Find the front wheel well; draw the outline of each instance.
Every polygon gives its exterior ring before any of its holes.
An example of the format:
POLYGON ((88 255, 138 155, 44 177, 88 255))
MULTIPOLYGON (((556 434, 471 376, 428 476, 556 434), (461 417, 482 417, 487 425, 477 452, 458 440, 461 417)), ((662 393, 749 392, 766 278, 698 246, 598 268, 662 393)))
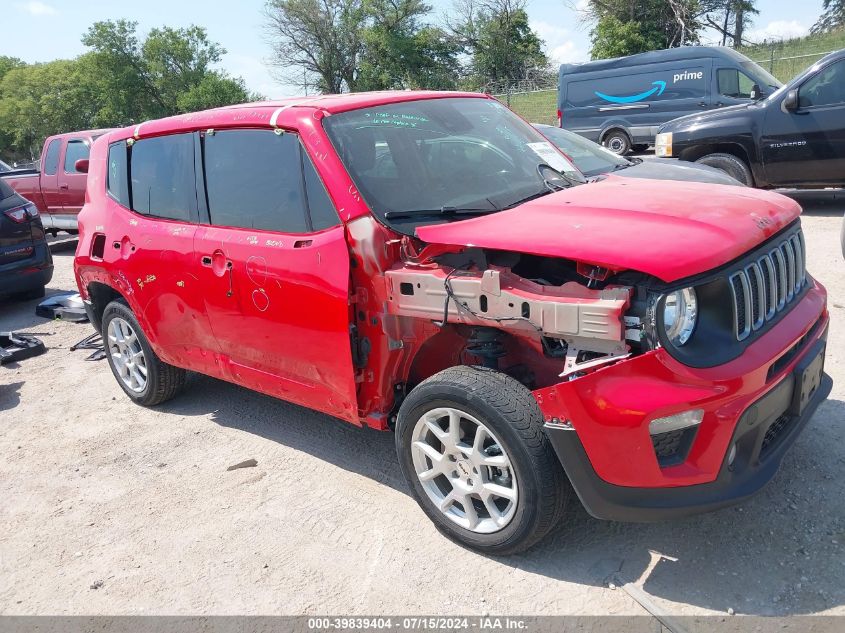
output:
POLYGON ((112 287, 100 282, 92 282, 87 287, 89 297, 91 304, 91 308, 89 316, 95 329, 100 332, 102 328, 102 318, 107 305, 115 300, 126 300, 123 296, 112 287))
POLYGON ((738 158, 746 163, 746 165, 750 165, 750 163, 747 151, 740 145, 732 143, 720 143, 718 144, 706 144, 693 146, 682 151, 678 157, 681 160, 693 162, 704 156, 715 153, 721 153, 730 154, 738 158))

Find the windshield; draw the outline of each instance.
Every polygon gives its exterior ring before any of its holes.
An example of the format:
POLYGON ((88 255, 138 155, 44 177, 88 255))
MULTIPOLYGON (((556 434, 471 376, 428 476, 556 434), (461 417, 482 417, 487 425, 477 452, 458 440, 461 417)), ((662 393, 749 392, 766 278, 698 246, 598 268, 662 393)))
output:
POLYGON ((780 81, 756 63, 751 61, 740 62, 741 66, 751 78, 754 82, 758 84, 760 88, 766 92, 772 90, 776 90, 783 85, 780 81))
POLYGON ((632 166, 632 162, 625 158, 615 154, 603 147, 567 130, 546 125, 538 124, 536 128, 572 160, 577 168, 586 176, 594 176, 627 167, 632 166))
POLYGON ((534 129, 493 99, 463 97, 421 100, 389 104, 337 114, 323 119, 326 132, 359 191, 374 214, 401 233, 412 234, 416 226, 466 218, 471 213, 493 213, 524 201, 585 180, 572 163, 534 129), (550 186, 549 172, 564 176, 557 186, 550 186))

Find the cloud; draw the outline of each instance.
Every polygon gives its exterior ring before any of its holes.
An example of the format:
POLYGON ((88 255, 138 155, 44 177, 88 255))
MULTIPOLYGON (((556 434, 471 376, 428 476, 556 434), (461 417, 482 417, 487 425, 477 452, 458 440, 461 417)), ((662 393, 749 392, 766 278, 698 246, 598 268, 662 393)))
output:
POLYGON ((582 42, 584 38, 572 33, 569 29, 539 20, 532 20, 530 24, 544 42, 545 50, 551 61, 558 64, 589 61, 589 54, 582 42))
POLYGON ((53 7, 37 0, 33 0, 28 2, 19 3, 16 5, 19 10, 26 12, 34 16, 50 16, 57 15, 58 11, 53 7))
POLYGON ((805 36, 809 31, 809 27, 794 20, 777 20, 768 23, 765 27, 752 29, 747 33, 747 39, 754 42, 761 42, 764 40, 779 40, 788 39, 805 36))

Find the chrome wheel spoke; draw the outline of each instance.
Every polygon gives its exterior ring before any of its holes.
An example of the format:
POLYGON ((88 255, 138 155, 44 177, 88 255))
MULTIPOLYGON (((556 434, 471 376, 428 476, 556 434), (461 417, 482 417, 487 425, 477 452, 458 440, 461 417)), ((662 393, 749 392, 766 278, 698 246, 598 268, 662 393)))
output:
POLYGON ((427 497, 441 513, 460 527, 476 533, 492 533, 500 530, 510 523, 514 515, 518 501, 517 483, 507 454, 501 443, 487 426, 472 415, 451 407, 443 407, 428 411, 418 420, 414 429, 410 449, 415 473, 427 497))

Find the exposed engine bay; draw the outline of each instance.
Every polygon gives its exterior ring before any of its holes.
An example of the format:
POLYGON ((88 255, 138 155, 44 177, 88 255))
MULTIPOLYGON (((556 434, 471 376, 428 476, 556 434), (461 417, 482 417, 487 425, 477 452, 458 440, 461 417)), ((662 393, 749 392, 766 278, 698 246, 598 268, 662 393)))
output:
POLYGON ((635 287, 614 283, 612 271, 591 267, 583 267, 566 260, 511 253, 467 249, 460 253, 410 254, 406 245, 402 263, 385 272, 388 293, 387 312, 391 315, 429 320, 442 328, 448 325, 469 327, 467 349, 487 366, 501 369, 499 359, 509 353, 500 335, 513 336, 534 345, 547 367, 552 360, 556 379, 574 379, 589 371, 630 356, 633 350, 626 337, 639 341, 638 320, 626 315, 635 298, 635 287))

